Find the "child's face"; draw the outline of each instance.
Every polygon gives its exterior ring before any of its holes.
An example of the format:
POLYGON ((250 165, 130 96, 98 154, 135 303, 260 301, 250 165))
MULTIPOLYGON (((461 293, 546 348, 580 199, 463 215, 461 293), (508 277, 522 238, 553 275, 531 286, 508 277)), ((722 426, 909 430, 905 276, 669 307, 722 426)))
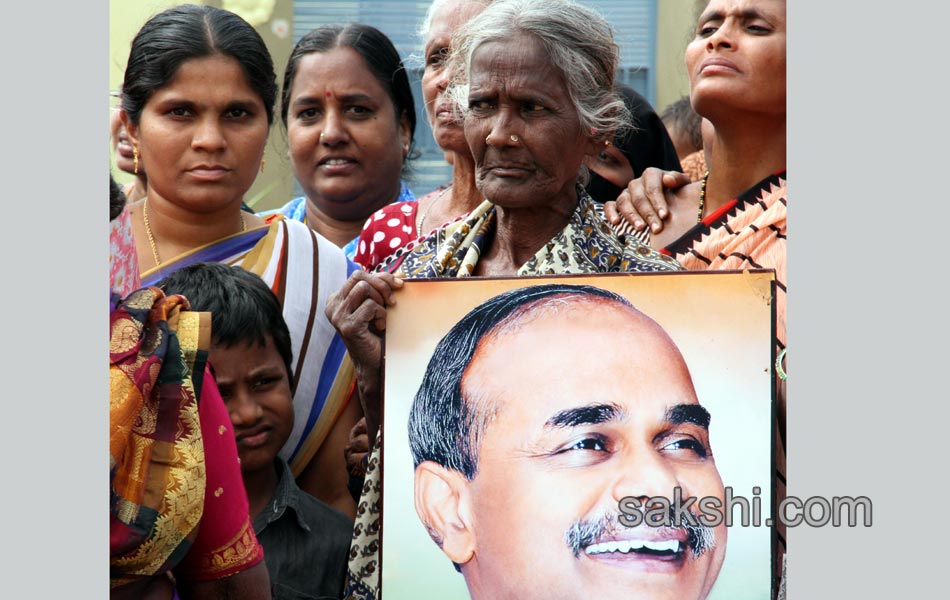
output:
POLYGON ((275 457, 288 438, 293 427, 294 417, 291 389, 285 365, 269 334, 264 345, 239 343, 232 346, 215 346, 210 353, 210 360, 214 368, 217 384, 230 416, 234 428, 242 472, 249 473, 265 468, 270 468, 275 457))

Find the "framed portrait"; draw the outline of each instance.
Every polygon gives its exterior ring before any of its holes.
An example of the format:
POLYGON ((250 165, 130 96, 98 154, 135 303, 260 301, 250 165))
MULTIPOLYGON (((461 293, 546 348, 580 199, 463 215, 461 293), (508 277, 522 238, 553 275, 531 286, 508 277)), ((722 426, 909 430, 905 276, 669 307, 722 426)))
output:
POLYGON ((384 352, 384 406, 382 424, 381 596, 386 600, 534 597, 595 598, 768 599, 772 580, 772 515, 774 443, 774 272, 702 272, 428 280, 407 280, 387 316, 384 352))

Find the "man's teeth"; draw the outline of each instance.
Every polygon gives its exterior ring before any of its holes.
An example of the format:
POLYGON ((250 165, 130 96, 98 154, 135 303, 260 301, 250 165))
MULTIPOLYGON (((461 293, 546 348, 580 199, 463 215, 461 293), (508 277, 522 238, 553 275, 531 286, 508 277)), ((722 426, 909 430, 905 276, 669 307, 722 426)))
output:
POLYGON ((658 552, 668 551, 675 553, 679 552, 680 544, 678 540, 657 541, 637 540, 623 540, 593 544, 585 549, 586 554, 596 554, 614 552, 628 553, 637 550, 646 549, 658 552))
POLYGON ((334 159, 330 159, 326 160, 324 164, 331 165, 335 165, 344 164, 350 162, 349 160, 340 158, 332 158, 334 159))

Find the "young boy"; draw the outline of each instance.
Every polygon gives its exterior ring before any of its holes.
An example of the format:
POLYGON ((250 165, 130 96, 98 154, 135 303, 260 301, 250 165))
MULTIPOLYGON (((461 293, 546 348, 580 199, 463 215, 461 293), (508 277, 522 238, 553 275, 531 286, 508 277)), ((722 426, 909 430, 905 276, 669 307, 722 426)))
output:
POLYGON ((352 532, 352 523, 346 516, 299 489, 287 464, 277 455, 291 433, 294 422, 292 399, 292 354, 290 336, 277 298, 260 278, 240 268, 217 263, 199 263, 174 272, 159 284, 166 294, 182 294, 189 300, 192 310, 212 312, 212 348, 209 359, 221 395, 225 402, 234 428, 241 467, 255 533, 264 550, 274 598, 340 598, 352 532))

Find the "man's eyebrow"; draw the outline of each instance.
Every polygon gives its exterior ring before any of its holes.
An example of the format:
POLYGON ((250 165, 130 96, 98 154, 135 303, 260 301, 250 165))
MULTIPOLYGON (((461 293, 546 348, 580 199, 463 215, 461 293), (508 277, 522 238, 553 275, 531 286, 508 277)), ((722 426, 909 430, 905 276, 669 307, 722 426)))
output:
POLYGON ((545 428, 566 428, 581 425, 590 425, 603 423, 618 418, 623 410, 616 404, 592 404, 585 406, 567 409, 554 414, 545 424, 545 428))
POLYGON ((702 406, 698 404, 680 404, 669 408, 666 414, 666 420, 671 424, 676 425, 686 423, 691 423, 699 426, 708 429, 711 418, 710 413, 702 406))

